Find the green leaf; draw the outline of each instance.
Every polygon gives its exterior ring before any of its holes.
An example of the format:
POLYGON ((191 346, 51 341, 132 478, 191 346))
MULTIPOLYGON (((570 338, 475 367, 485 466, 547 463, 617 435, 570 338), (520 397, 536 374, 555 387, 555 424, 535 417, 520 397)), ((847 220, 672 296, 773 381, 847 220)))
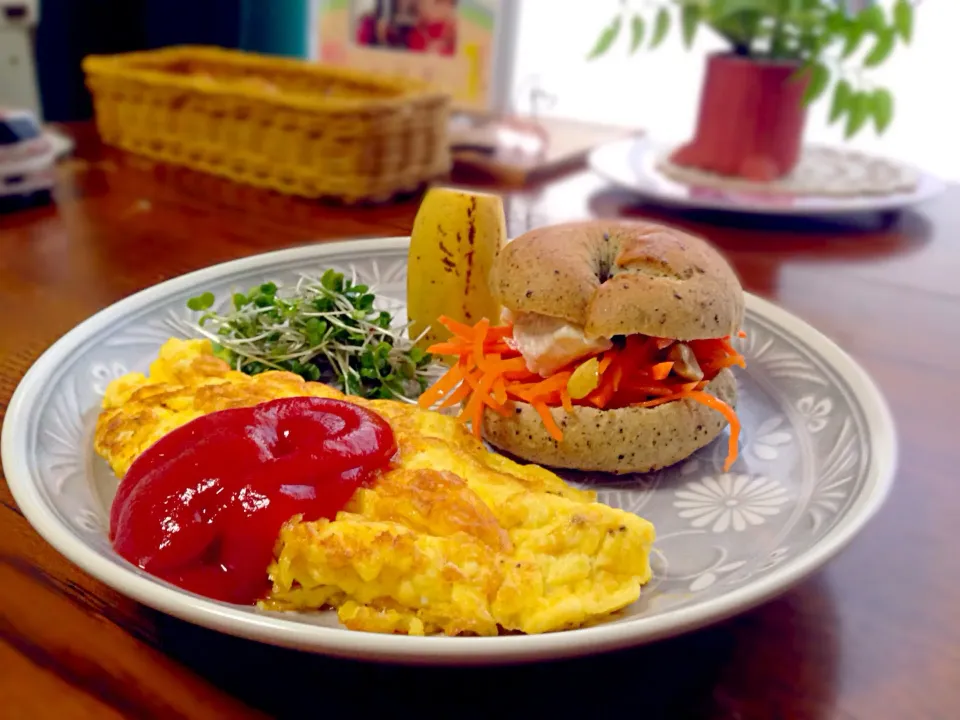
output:
POLYGON ((692 46, 702 15, 702 9, 697 5, 684 5, 681 10, 681 15, 682 35, 684 44, 688 49, 692 46))
POLYGON ((210 292, 205 292, 200 295, 188 299, 187 304, 188 309, 195 311, 202 311, 211 308, 215 301, 215 296, 210 292))
POLYGON ((913 11, 913 6, 910 0, 897 0, 893 9, 893 23, 896 31, 905 43, 910 43, 912 39, 914 18, 913 11))
POLYGON ((849 24, 846 29, 843 49, 841 55, 843 59, 850 57, 858 48, 862 40, 866 33, 866 28, 860 21, 854 21, 849 24))
POLYGON ((732 15, 747 12, 760 12, 769 14, 770 10, 770 5, 769 0, 712 0, 708 5, 708 11, 711 21, 717 20, 721 20, 732 15))
POLYGON ((304 330, 308 343, 312 346, 321 345, 327 326, 326 322, 316 317, 312 317, 307 319, 304 325, 304 330))
POLYGON ((892 120, 894 111, 894 100, 892 94, 887 90, 883 88, 878 88, 873 91, 870 104, 871 114, 878 134, 882 134, 889 126, 892 120))
POLYGON ((831 124, 837 121, 847 110, 853 95, 853 89, 850 83, 845 79, 841 79, 836 83, 833 94, 832 102, 829 114, 829 121, 831 124))
POLYGON ((805 72, 808 78, 802 101, 806 107, 816 101, 823 93, 826 89, 830 79, 830 71, 823 63, 817 62, 809 66, 805 72))
POLYGON ((844 34, 850 21, 842 11, 838 10, 829 14, 824 21, 825 29, 832 34, 844 34))
POLYGON ((873 48, 864 60, 864 67, 875 67, 883 63, 890 55, 894 47, 895 39, 895 32, 890 29, 886 29, 878 35, 873 48))
POLYGON ((337 272, 331 268, 326 270, 323 274, 320 279, 322 287, 330 291, 341 292, 343 288, 343 275, 337 272))
POLYGON ((871 95, 861 91, 855 92, 849 103, 849 108, 845 132, 845 138, 850 139, 862 129, 870 115, 871 101, 871 95))
POLYGON ((601 33, 595 45, 588 55, 587 59, 590 60, 597 58, 607 52, 619 35, 622 27, 622 17, 618 15, 610 23, 601 33))
POLYGON ((663 42, 670 27, 670 15, 666 7, 660 7, 655 16, 654 23, 654 27, 650 43, 650 49, 655 49, 663 42))
POLYGON ((645 21, 641 15, 635 14, 631 20, 631 35, 629 53, 634 54, 639 49, 642 43, 645 31, 645 21))
POLYGON ((886 28, 886 19, 882 7, 878 4, 873 4, 858 13, 857 18, 858 22, 867 30, 877 34, 883 32, 886 28))

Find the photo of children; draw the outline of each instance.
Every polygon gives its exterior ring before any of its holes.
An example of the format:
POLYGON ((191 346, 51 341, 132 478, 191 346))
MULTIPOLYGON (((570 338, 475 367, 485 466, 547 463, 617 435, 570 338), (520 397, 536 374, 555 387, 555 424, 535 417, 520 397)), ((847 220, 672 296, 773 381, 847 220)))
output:
POLYGON ((354 0, 353 7, 355 22, 355 40, 358 45, 408 52, 453 56, 456 52, 457 34, 457 0, 354 0))

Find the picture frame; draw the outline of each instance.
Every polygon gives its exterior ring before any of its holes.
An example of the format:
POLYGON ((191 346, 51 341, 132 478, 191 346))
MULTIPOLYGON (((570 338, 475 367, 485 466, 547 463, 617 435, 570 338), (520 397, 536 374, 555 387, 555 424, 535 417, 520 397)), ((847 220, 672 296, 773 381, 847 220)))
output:
POLYGON ((431 83, 450 93, 454 109, 471 114, 496 115, 508 113, 512 106, 513 75, 520 0, 317 0, 312 26, 315 39, 311 55, 321 62, 376 72, 416 77, 431 83))

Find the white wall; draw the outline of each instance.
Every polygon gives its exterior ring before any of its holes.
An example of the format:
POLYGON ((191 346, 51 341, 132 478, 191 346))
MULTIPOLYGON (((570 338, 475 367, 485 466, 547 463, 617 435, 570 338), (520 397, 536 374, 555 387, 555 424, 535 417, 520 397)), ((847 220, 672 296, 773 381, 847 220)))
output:
MULTIPOLYGON (((702 27, 693 51, 685 51, 676 32, 655 52, 642 51, 631 58, 626 54, 626 33, 606 57, 590 62, 584 59, 599 33, 620 4, 618 0, 520 0, 520 26, 515 81, 519 98, 533 77, 546 89, 559 97, 556 104, 546 114, 642 127, 657 137, 675 141, 687 137, 693 129, 705 53, 724 45, 702 27)), ((955 74, 960 70, 960 2, 956 0, 925 0, 917 9, 913 44, 895 55, 870 77, 891 89, 896 99, 895 121, 882 137, 877 137, 871 125, 852 141, 849 146, 907 160, 948 179, 960 180, 960 104, 955 96, 959 85, 955 74)), ((810 112, 807 141, 833 144, 843 142, 840 126, 828 127, 826 121, 828 102, 820 102, 810 112)), ((635 7, 644 4, 642 0, 634 0, 635 7)))

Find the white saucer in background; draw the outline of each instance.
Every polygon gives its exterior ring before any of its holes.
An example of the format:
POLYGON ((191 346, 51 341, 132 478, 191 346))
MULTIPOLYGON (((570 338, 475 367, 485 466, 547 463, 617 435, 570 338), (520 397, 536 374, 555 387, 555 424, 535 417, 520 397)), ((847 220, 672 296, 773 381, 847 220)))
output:
POLYGON ((930 174, 916 170, 919 179, 913 191, 882 195, 823 196, 751 191, 746 189, 686 185, 669 177, 657 166, 672 146, 645 136, 611 143, 598 148, 590 154, 589 163, 594 172, 616 185, 630 190, 650 201, 666 206, 683 209, 724 211, 743 214, 789 216, 832 216, 851 213, 895 211, 932 198, 944 190, 944 183, 930 174))

